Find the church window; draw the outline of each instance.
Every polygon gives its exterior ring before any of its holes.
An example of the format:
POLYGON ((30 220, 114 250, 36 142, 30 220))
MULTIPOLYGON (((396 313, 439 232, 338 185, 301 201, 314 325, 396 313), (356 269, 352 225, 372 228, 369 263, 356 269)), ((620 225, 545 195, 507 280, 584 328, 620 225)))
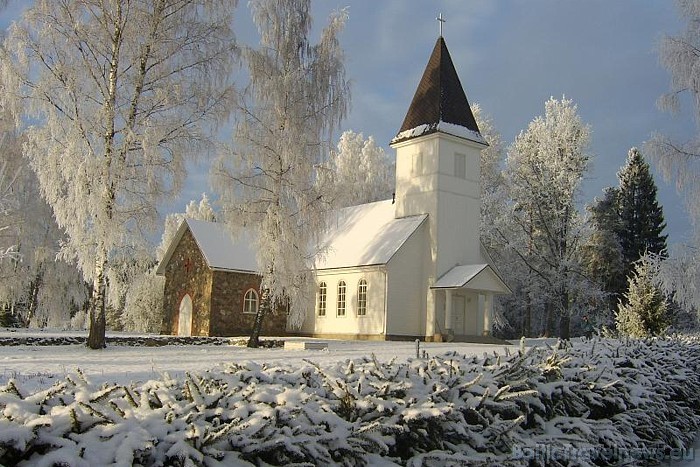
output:
POLYGON ((463 154, 455 153, 454 164, 454 175, 459 178, 466 179, 466 155, 463 154))
POLYGON ((367 283, 365 279, 361 279, 358 284, 358 308, 357 312, 358 316, 365 316, 367 313, 367 283))
POLYGON ((318 316, 326 316, 327 292, 327 286, 325 282, 320 282, 319 286, 318 295, 318 316))
POLYGON ((257 314, 259 301, 257 292, 253 289, 249 289, 244 296, 244 300, 243 313, 248 314, 257 314))
POLYGON ((337 308, 337 316, 345 316, 346 312, 346 283, 341 280, 338 284, 337 308))

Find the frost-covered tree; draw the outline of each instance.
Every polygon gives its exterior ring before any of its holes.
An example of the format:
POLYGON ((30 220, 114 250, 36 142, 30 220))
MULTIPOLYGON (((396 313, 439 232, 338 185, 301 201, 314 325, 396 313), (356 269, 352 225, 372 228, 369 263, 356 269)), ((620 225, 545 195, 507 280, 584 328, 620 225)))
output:
MULTIPOLYGON (((700 312, 700 238, 700 131, 688 141, 676 141, 664 135, 656 135, 645 145, 645 152, 658 166, 666 179, 674 181, 680 192, 684 194, 688 213, 694 229, 692 238, 685 244, 672 251, 670 257, 658 266, 658 282, 667 294, 683 306, 700 312)), ((661 65, 668 70, 671 76, 670 91, 659 99, 658 103, 661 108, 673 112, 678 112, 682 95, 690 96, 696 121, 700 123, 700 80, 698 80, 698 68, 700 64, 700 0, 676 0, 682 18, 686 21, 686 28, 677 36, 668 36, 662 40, 659 49, 659 57, 661 65)))
POLYGON ((363 134, 347 130, 340 137, 336 150, 332 152, 331 173, 333 180, 333 185, 336 189, 335 200, 338 207, 357 205, 391 198, 395 183, 394 178, 394 168, 383 148, 377 145, 372 135, 365 141, 363 134))
POLYGON ((317 44, 310 43, 311 21, 310 0, 255 0, 250 3, 254 21, 260 33, 260 48, 245 48, 242 53, 251 80, 239 105, 241 116, 235 129, 234 147, 229 155, 220 159, 213 172, 214 183, 218 189, 224 220, 235 230, 244 226, 257 232, 254 244, 261 273, 263 295, 272 306, 260 306, 249 344, 255 347, 266 309, 289 304, 289 324, 300 326, 308 310, 313 307, 314 289, 310 247, 316 244, 327 223, 326 213, 332 206, 332 190, 320 182, 329 178, 318 175, 320 170, 327 167, 333 129, 347 113, 349 90, 345 77, 343 52, 338 37, 344 26, 347 15, 345 11, 332 15, 317 44))
POLYGON ((55 223, 50 207, 41 199, 37 178, 22 155, 21 147, 23 140, 15 130, 13 122, 5 115, 0 121, 0 149, 3 159, 0 169, 0 226, 0 251, 7 256, 4 261, 0 260, 0 308, 5 316, 16 325, 39 327, 67 327, 71 314, 84 305, 87 290, 80 274, 75 265, 55 257, 65 236, 55 223))
POLYGON ((653 277, 654 273, 652 264, 647 257, 643 256, 640 260, 636 262, 634 270, 628 281, 628 290, 625 296, 625 301, 619 304, 615 319, 618 332, 623 335, 639 338, 662 335, 668 327, 669 323, 666 300, 661 292, 653 283, 653 277))
POLYGON ((555 316, 559 317, 559 336, 569 339, 571 317, 576 308, 585 304, 590 286, 586 282, 582 273, 581 252, 583 226, 576 208, 576 201, 581 182, 589 166, 588 146, 589 142, 589 127, 582 122, 572 101, 565 98, 561 100, 550 98, 545 104, 545 114, 532 120, 526 131, 520 133, 509 151, 506 163, 506 180, 510 202, 510 227, 518 233, 501 235, 502 241, 527 268, 547 302, 546 312, 548 316, 545 333, 552 326, 555 316))
POLYGON ((75 260, 86 278, 92 282, 88 344, 92 348, 104 348, 106 287, 114 265, 121 265, 146 247, 143 234, 157 219, 156 204, 164 197, 179 191, 185 174, 185 161, 193 154, 205 150, 212 134, 207 128, 227 114, 231 89, 228 79, 235 54, 231 23, 236 0, 116 0, 108 2, 100 0, 36 0, 10 28, 2 50, 3 104, 15 113, 18 122, 32 122, 26 129, 24 151, 38 177, 42 196, 52 208, 57 223, 68 235, 61 252, 64 258, 75 260))
POLYGON ((124 313, 121 318, 121 323, 125 330, 133 331, 157 333, 161 331, 164 314, 163 311, 163 305, 164 277, 155 275, 155 266, 145 273, 138 275, 130 284, 130 288, 126 296, 125 301, 124 313))
POLYGON ((480 236, 482 243, 486 248, 499 272, 514 293, 498 297, 496 302, 494 326, 505 336, 510 331, 514 331, 513 337, 531 336, 531 315, 532 303, 528 301, 527 294, 523 294, 523 280, 527 275, 527 270, 522 263, 512 257, 512 252, 506 248, 501 235, 508 230, 510 234, 515 234, 506 226, 509 220, 506 214, 508 210, 508 200, 503 168, 505 160, 505 149, 503 140, 492 119, 482 109, 479 104, 472 104, 471 109, 481 134, 489 145, 480 152, 481 203, 480 236))
POLYGON ((498 235, 490 229, 499 223, 503 213, 503 209, 506 203, 505 181, 502 170, 505 159, 504 145, 501 134, 496 130, 493 120, 483 112, 479 104, 472 104, 471 109, 481 134, 489 145, 481 151, 480 157, 481 203, 481 225, 480 229, 482 240, 487 247, 491 242, 495 242, 493 251, 498 250, 498 235))
POLYGON ((164 230, 162 235, 160 244, 156 247, 156 261, 160 262, 164 256, 182 221, 187 218, 212 222, 216 221, 216 214, 212 206, 206 193, 202 193, 202 196, 199 202, 192 200, 187 204, 184 213, 171 213, 166 216, 164 224, 164 230))

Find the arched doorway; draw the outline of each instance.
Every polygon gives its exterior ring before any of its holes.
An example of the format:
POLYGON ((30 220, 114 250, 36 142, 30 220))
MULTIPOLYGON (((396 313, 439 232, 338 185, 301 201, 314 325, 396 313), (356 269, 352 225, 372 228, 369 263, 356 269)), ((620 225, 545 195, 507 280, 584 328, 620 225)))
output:
POLYGON ((192 300, 189 294, 186 294, 182 299, 180 303, 179 309, 178 324, 178 336, 191 336, 192 329, 192 300))

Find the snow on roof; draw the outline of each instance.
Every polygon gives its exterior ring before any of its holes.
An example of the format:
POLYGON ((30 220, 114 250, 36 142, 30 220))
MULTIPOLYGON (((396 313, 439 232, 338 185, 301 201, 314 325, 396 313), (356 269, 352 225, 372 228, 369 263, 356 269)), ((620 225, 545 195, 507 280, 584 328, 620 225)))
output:
POLYGON ((236 238, 232 237, 224 224, 190 219, 185 219, 209 266, 213 269, 255 272, 259 271, 256 257, 249 234, 244 231, 236 238))
POLYGON ((207 264, 212 270, 226 270, 246 272, 257 272, 259 269, 249 236, 245 231, 235 239, 231 235, 224 224, 191 219, 185 219, 180 225, 157 269, 156 274, 163 275, 166 267, 170 260, 185 231, 189 229, 207 264))
MULTIPOLYGON (((339 209, 331 214, 331 226, 322 238, 320 247, 325 253, 316 256, 316 269, 325 269, 386 264, 428 215, 411 216, 399 219, 395 219, 395 207, 390 200, 339 209)), ((224 224, 190 219, 186 219, 180 227, 167 252, 158 268, 157 274, 164 274, 165 268, 187 226, 191 232, 209 267, 216 270, 223 270, 247 272, 259 272, 251 232, 245 230, 236 238, 232 237, 224 224)))
POLYGON ((468 288, 474 290, 479 290, 490 291, 496 293, 511 293, 509 288, 490 264, 471 264, 455 266, 437 280, 431 287, 433 289, 445 289, 468 288))
POLYGON ((401 132, 392 140, 392 144, 398 142, 437 132, 441 132, 473 141, 481 144, 488 145, 488 144, 480 132, 472 130, 460 125, 442 121, 441 121, 436 124, 422 124, 416 127, 401 132))
POLYGON ((327 269, 386 264, 427 217, 427 214, 395 219, 395 206, 391 200, 387 200, 341 209, 332 214, 331 227, 327 233, 322 238, 321 247, 325 249, 325 253, 318 256, 316 262, 316 269, 327 269))
POLYGON ((463 287, 472 279, 489 266, 486 264, 474 264, 470 265, 455 266, 436 281, 432 288, 459 288, 463 287))
POLYGON ((390 143, 395 144, 410 139, 436 132, 440 132, 467 139, 482 144, 487 144, 481 134, 458 76, 444 39, 439 37, 429 59, 405 118, 396 137, 390 143))

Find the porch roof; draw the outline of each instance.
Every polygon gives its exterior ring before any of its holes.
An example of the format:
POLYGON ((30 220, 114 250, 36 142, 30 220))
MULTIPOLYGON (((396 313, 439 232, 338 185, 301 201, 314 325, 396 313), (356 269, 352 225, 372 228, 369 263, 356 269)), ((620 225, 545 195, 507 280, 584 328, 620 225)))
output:
POLYGON ((510 289, 508 287, 489 264, 471 264, 467 265, 458 265, 449 270, 434 283, 431 289, 463 289, 482 290, 497 293, 509 293, 510 289))

